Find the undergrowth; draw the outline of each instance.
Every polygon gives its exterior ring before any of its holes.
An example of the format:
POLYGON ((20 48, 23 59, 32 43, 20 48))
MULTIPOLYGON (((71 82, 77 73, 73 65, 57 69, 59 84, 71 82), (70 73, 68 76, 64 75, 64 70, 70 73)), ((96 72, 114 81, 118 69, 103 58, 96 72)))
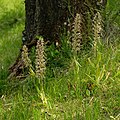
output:
MULTIPOLYGON (((21 43, 21 33, 24 28, 24 6, 23 1, 18 0, 18 3, 15 3, 15 0, 8 1, 10 0, 5 1, 1 0, 0 3, 0 8, 1 12, 0 17, 0 26, 1 33, 0 34, 0 120, 119 120, 120 118, 120 53, 120 38, 119 33, 120 25, 119 27, 120 20, 119 16, 116 16, 120 9, 110 0, 108 2, 106 13, 106 34, 104 40, 99 39, 96 43, 96 47, 89 48, 89 50, 84 49, 80 51, 78 55, 74 55, 71 51, 71 45, 69 40, 69 36, 61 35, 62 44, 61 49, 57 50, 53 44, 50 47, 46 46, 45 50, 47 58, 46 61, 46 72, 43 83, 42 90, 36 87, 36 85, 40 85, 37 77, 33 75, 29 71, 29 76, 24 80, 7 80, 8 72, 8 68, 14 61, 18 55, 21 43)), ((35 61, 36 58, 35 53, 36 51, 34 47, 30 56, 31 61, 35 61)), ((33 68, 35 67, 35 62, 32 62, 33 68)), ((120 3, 115 0, 119 5, 120 3)))

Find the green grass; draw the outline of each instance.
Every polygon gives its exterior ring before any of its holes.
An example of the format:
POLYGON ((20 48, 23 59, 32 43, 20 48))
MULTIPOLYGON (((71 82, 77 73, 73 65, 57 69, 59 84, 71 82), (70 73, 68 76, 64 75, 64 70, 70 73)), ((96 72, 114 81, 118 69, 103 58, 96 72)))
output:
POLYGON ((10 0, 5 1, 1 0, 0 3, 0 11, 1 9, 0 16, 0 48, 0 64, 0 79, 3 79, 7 77, 7 70, 8 68, 13 62, 17 56, 19 49, 21 45, 21 38, 22 34, 21 33, 24 28, 24 4, 21 3, 24 1, 19 0, 16 4, 15 0, 9 1, 10 0))
MULTIPOLYGON (((24 80, 7 81, 8 72, 8 68, 15 60, 19 52, 21 45, 21 33, 24 28, 24 2, 20 0, 17 1, 13 0, 1 0, 0 3, 0 67, 0 120, 119 120, 120 118, 120 43, 119 28, 120 30, 119 22, 120 18, 118 16, 112 23, 115 13, 120 10, 116 5, 109 0, 109 3, 107 7, 107 13, 112 10, 112 14, 107 14, 106 26, 107 34, 105 39, 102 43, 98 41, 96 56, 93 49, 89 51, 86 50, 81 52, 79 56, 75 57, 71 56, 71 51, 68 43, 68 39, 65 35, 61 37, 63 44, 61 51, 56 50, 53 45, 49 46, 50 47, 45 49, 48 57, 47 64, 46 77, 44 83, 44 93, 36 90, 35 83, 36 79, 32 76, 30 76, 24 80), (47 103, 44 103, 45 99, 47 100, 47 103)), ((31 58, 34 58, 34 51, 31 58)))

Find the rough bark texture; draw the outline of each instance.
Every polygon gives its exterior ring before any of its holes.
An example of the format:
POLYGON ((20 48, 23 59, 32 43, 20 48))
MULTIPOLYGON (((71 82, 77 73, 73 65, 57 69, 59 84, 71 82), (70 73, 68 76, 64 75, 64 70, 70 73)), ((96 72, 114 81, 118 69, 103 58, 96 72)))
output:
MULTIPOLYGON (((84 37, 88 36, 88 35, 90 31, 88 31, 86 30, 88 26, 90 27, 88 22, 92 22, 87 20, 89 19, 93 20, 92 19, 96 10, 100 10, 102 7, 106 5, 106 0, 101 0, 99 3, 98 0, 25 0, 26 21, 25 24, 25 30, 23 34, 24 38, 23 40, 23 44, 26 44, 28 48, 29 49, 36 44, 36 36, 40 36, 40 35, 44 37, 45 41, 49 41, 49 43, 56 42, 60 42, 60 35, 63 27, 66 27, 66 29, 70 29, 70 25, 69 27, 68 24, 72 23, 76 14, 77 13, 81 13, 83 17, 83 26, 82 24, 83 30, 83 35, 84 37), (63 23, 67 23, 67 25, 66 25, 63 23)), ((11 67, 10 68, 10 77, 13 76, 18 76, 21 72, 24 67, 23 62, 21 59, 21 51, 14 65, 11 67)))
POLYGON ((101 0, 100 2, 96 2, 96 0, 27 0, 25 1, 26 19, 25 27, 26 37, 24 44, 29 44, 35 37, 40 35, 43 36, 46 41, 52 42, 59 41, 62 28, 65 27, 64 24, 64 23, 68 23, 68 18, 72 24, 72 22, 76 13, 81 13, 83 16, 84 21, 84 25, 83 26, 88 22, 88 12, 92 20, 92 17, 96 11, 101 9, 101 6, 105 6, 105 1, 107 0, 101 0))

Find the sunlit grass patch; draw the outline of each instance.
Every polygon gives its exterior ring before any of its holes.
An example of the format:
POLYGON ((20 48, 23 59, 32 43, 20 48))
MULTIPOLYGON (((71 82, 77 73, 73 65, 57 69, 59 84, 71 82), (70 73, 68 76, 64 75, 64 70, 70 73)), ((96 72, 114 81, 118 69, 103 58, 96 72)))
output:
POLYGON ((1 79, 6 78, 8 71, 8 67, 12 64, 14 60, 17 56, 21 45, 21 33, 24 28, 24 1, 18 0, 17 2, 14 0, 1 0, 0 3, 0 35, 0 67, 0 77, 1 79))
POLYGON ((1 52, 0 57, 0 71, 1 73, 0 75, 3 79, 6 75, 7 76, 8 67, 13 63, 17 56, 18 55, 21 44, 21 33, 24 28, 24 26, 25 25, 21 24, 19 25, 18 25, 13 28, 10 31, 6 30, 8 31, 3 31, 1 35, 0 33, 1 38, 0 36, 0 54, 1 52))
POLYGON ((15 25, 16 23, 20 23, 24 21, 24 13, 25 15, 24 10, 24 2, 20 0, 17 1, 17 2, 14 0, 10 1, 12 0, 2 1, 4 0, 0 1, 0 11, 1 9, 0 16, 0 30, 2 31, 3 29, 7 29, 7 28, 9 29, 15 25))

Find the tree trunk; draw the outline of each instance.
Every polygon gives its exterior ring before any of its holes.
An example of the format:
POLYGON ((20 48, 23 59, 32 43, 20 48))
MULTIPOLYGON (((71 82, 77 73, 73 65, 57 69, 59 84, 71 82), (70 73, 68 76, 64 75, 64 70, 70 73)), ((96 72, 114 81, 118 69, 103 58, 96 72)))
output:
MULTIPOLYGON (((52 42, 56 43, 56 42, 60 43, 60 35, 62 32, 63 28, 69 29, 70 30, 71 29, 69 25, 68 24, 69 24, 73 24, 72 23, 76 14, 77 13, 83 14, 82 15, 84 20, 83 23, 82 28, 84 32, 83 36, 85 37, 88 36, 89 32, 89 31, 86 30, 86 26, 87 27, 90 25, 88 20, 89 18, 91 19, 90 22, 91 22, 95 12, 97 12, 95 11, 102 8, 99 6, 105 6, 106 4, 106 0, 101 0, 100 2, 96 2, 96 0, 25 0, 26 22, 25 20, 25 29, 23 33, 23 45, 25 44, 28 48, 29 50, 32 46, 36 45, 36 36, 41 36, 45 39, 44 40, 51 44, 52 42), (66 24, 64 23, 67 23, 67 26, 66 24)), ((9 68, 10 72, 11 73, 9 77, 18 76, 22 71, 22 70, 24 67, 23 61, 21 59, 21 50, 19 55, 16 61, 13 66, 9 68)))

